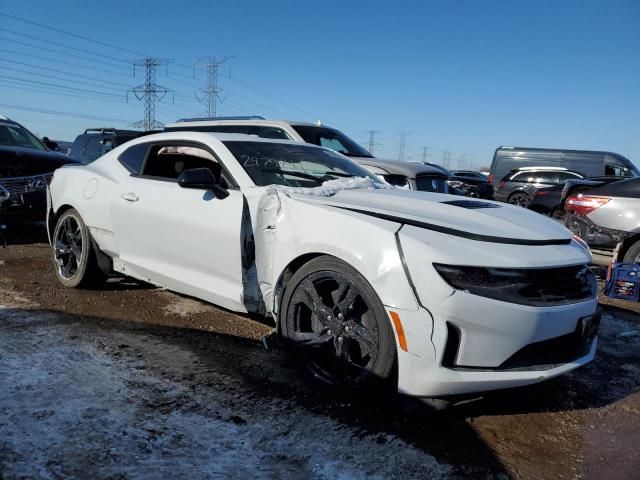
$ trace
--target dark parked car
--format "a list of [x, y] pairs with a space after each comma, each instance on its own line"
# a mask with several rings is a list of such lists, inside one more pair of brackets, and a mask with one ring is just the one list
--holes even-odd
[[539, 213], [558, 218], [564, 218], [565, 211], [564, 206], [564, 202], [568, 196], [584, 192], [597, 187], [623, 180], [619, 177], [615, 177], [606, 176], [602, 177], [594, 177], [583, 179], [573, 179], [565, 181], [564, 184], [560, 184], [537, 190], [533, 195], [531, 201], [528, 205], [528, 208]]
[[95, 128], [85, 130], [85, 132], [77, 137], [73, 143], [70, 150], [70, 156], [74, 159], [83, 164], [89, 163], [116, 147], [128, 141], [143, 135], [156, 132], [147, 132], [132, 130], [123, 130], [111, 128]]
[[516, 169], [511, 171], [499, 182], [498, 187], [495, 193], [495, 199], [501, 201], [520, 206], [527, 207], [533, 196], [536, 191], [540, 191], [558, 185], [563, 185], [566, 180], [573, 179], [582, 179], [583, 177], [580, 173], [560, 167], [528, 167]]
[[50, 180], [54, 170], [66, 164], [77, 163], [67, 156], [51, 150], [33, 134], [20, 124], [0, 115], [0, 223], [10, 221], [36, 221], [43, 220], [46, 215], [46, 187]]
[[453, 187], [462, 189], [465, 193], [466, 196], [487, 199], [494, 199], [494, 187], [489, 181], [488, 177], [479, 172], [467, 171], [452, 171], [450, 178], [449, 185]]
[[583, 177], [608, 176], [615, 176], [623, 178], [628, 178], [640, 176], [640, 172], [636, 166], [623, 156], [613, 152], [558, 149], [532, 148], [526, 147], [506, 147], [502, 146], [495, 151], [491, 167], [491, 181], [496, 188], [499, 181], [512, 170], [527, 167], [562, 167], [568, 170], [580, 173]]

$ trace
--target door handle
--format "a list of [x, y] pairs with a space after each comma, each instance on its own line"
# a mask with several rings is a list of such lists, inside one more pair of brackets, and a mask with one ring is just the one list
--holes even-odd
[[130, 202], [135, 202], [139, 200], [138, 196], [134, 193], [132, 192], [122, 193], [121, 198], [123, 199]]

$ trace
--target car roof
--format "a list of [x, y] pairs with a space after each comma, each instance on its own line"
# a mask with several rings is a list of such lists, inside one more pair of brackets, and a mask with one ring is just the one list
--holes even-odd
[[178, 128], [187, 126], [200, 127], [223, 125], [254, 125], [259, 126], [276, 125], [287, 126], [285, 125], [298, 126], [311, 126], [329, 128], [333, 128], [323, 124], [298, 121], [292, 121], [276, 119], [252, 118], [240, 118], [236, 119], [221, 119], [217, 120], [211, 119], [187, 119], [168, 124], [165, 125], [165, 128]]
[[260, 137], [255, 135], [251, 135], [235, 133], [215, 132], [188, 131], [176, 131], [162, 132], [138, 137], [131, 142], [140, 143], [158, 141], [168, 141], [185, 139], [186, 140], [204, 140], [208, 137], [213, 137], [221, 141], [238, 141], [268, 143], [275, 143], [303, 145], [315, 148], [325, 148], [311, 144], [282, 139], [271, 139]]
[[549, 167], [543, 166], [539, 166], [541, 167], [522, 167], [515, 169], [511, 170], [514, 172], [521, 171], [537, 171], [541, 170], [548, 171], [569, 171], [569, 169], [565, 167], [555, 167], [551, 166]]

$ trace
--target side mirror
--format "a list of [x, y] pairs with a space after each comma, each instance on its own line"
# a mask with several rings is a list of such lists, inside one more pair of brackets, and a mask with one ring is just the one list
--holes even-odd
[[180, 187], [185, 188], [197, 189], [211, 191], [216, 197], [221, 199], [225, 198], [229, 195], [228, 191], [221, 186], [209, 168], [194, 168], [185, 170], [178, 176], [178, 183]]

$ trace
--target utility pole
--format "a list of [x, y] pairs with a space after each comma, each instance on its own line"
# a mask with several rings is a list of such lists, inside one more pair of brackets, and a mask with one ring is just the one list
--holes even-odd
[[429, 155], [428, 153], [429, 147], [427, 146], [423, 146], [422, 149], [422, 162], [426, 162]]
[[133, 93], [138, 100], [144, 102], [144, 119], [132, 125], [132, 126], [141, 127], [146, 131], [162, 127], [161, 123], [155, 120], [155, 106], [157, 101], [161, 101], [168, 93], [173, 93], [172, 91], [157, 84], [155, 80], [157, 66], [167, 66], [170, 60], [157, 58], [145, 58], [133, 61], [134, 69], [134, 77], [136, 72], [136, 67], [144, 67], [145, 71], [145, 82], [133, 88], [127, 92], [127, 102], [129, 93]]
[[372, 130], [367, 131], [367, 132], [369, 136], [368, 143], [368, 150], [371, 155], [375, 154], [374, 153], [374, 148], [377, 143], [375, 141], [375, 137], [377, 133], [380, 133], [378, 131]]
[[400, 138], [399, 151], [398, 160], [402, 161], [406, 160], [405, 159], [406, 139], [407, 133], [406, 131], [402, 131], [401, 133], [400, 131]]
[[221, 91], [218, 86], [218, 71], [220, 66], [229, 60], [230, 57], [226, 57], [219, 59], [215, 57], [207, 57], [200, 60], [200, 62], [194, 64], [194, 79], [195, 77], [195, 70], [198, 68], [204, 69], [206, 75], [204, 87], [201, 90], [201, 98], [197, 94], [196, 97], [206, 108], [207, 117], [215, 117], [217, 113], [217, 102], [220, 98], [219, 94]]

